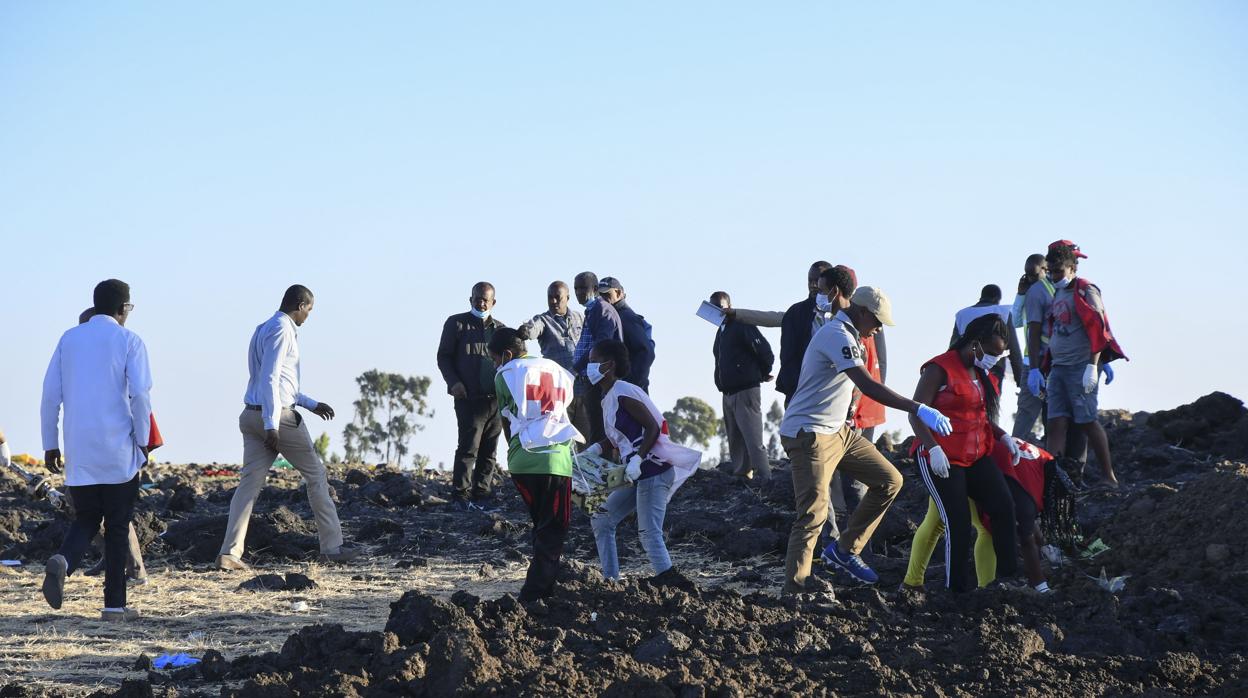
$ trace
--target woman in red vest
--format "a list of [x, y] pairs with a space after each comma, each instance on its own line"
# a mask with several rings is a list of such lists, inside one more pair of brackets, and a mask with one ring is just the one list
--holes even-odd
[[972, 321], [954, 347], [924, 364], [914, 398], [937, 409], [951, 419], [954, 431], [946, 437], [936, 435], [917, 419], [910, 419], [917, 438], [915, 454], [919, 470], [945, 526], [946, 586], [956, 593], [971, 589], [969, 557], [972, 530], [968, 497], [990, 518], [993, 546], [996, 556], [996, 580], [1011, 580], [1018, 572], [1014, 501], [1005, 477], [992, 460], [993, 449], [999, 442], [1008, 448], [1017, 464], [1018, 445], [995, 424], [999, 403], [999, 392], [988, 371], [1006, 354], [1009, 329], [995, 312]]

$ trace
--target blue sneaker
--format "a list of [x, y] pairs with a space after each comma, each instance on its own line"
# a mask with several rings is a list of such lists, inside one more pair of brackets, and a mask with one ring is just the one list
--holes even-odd
[[834, 542], [825, 548], [820, 557], [825, 564], [838, 567], [860, 582], [866, 584], [875, 584], [878, 580], [878, 575], [857, 555], [839, 552], [838, 543]]

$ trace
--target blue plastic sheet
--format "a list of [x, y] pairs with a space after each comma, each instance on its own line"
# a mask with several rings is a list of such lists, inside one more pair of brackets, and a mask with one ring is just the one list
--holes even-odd
[[200, 659], [192, 657], [185, 653], [178, 653], [173, 655], [165, 654], [153, 660], [153, 667], [158, 670], [162, 670], [168, 668], [179, 668], [196, 664], [200, 662]]

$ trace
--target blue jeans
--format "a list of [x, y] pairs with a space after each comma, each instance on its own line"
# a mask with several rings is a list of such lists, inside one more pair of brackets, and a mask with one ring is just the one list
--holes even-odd
[[666, 472], [638, 481], [633, 488], [622, 488], [609, 495], [606, 501], [591, 518], [592, 526], [604, 577], [618, 580], [620, 571], [616, 539], [616, 529], [621, 522], [636, 510], [638, 518], [638, 530], [641, 544], [656, 575], [673, 567], [663, 536], [663, 525], [667, 505], [671, 497], [675, 478], [674, 468], [669, 468]]

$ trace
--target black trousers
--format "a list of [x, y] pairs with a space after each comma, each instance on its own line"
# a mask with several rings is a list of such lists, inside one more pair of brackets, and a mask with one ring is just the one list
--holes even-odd
[[497, 467], [496, 458], [497, 443], [502, 430], [502, 424], [496, 397], [480, 398], [456, 399], [454, 403], [458, 426], [458, 442], [453, 469], [453, 480], [454, 496], [464, 499], [489, 497]]
[[968, 467], [951, 465], [948, 478], [939, 478], [932, 472], [926, 454], [916, 458], [921, 475], [934, 499], [946, 530], [946, 587], [955, 592], [964, 592], [974, 588], [975, 584], [971, 577], [970, 555], [973, 530], [967, 497], [973, 498], [979, 508], [990, 517], [993, 545], [997, 560], [997, 579], [1007, 579], [1016, 575], [1018, 570], [1016, 524], [1014, 501], [1005, 477], [995, 464], [991, 456], [985, 456]]
[[557, 475], [513, 474], [512, 480], [528, 507], [533, 524], [533, 555], [520, 596], [520, 601], [528, 601], [553, 595], [560, 561], [570, 523], [571, 509], [571, 478]]
[[583, 395], [577, 399], [583, 402], [584, 408], [588, 422], [588, 433], [582, 432], [587, 438], [587, 443], [591, 444], [601, 442], [605, 437], [605, 431], [601, 401], [602, 401], [602, 392], [600, 387], [592, 385]]
[[129, 552], [128, 537], [139, 487], [139, 476], [125, 483], [105, 485], [71, 486], [67, 488], [75, 509], [75, 518], [58, 553], [67, 559], [69, 574], [77, 569], [103, 523], [105, 552], [104, 604], [106, 608], [122, 608], [127, 605], [126, 566]]
[[1011, 478], [1006, 478], [1007, 484], [1010, 490], [1014, 504], [1018, 535], [1020, 539], [1033, 535], [1038, 514], [1038, 510], [1035, 501], [1027, 491], [1015, 480]]
[[[569, 419], [573, 425], [585, 438], [587, 443], [595, 443], [602, 438], [594, 439], [594, 423], [591, 417], [589, 406], [590, 398], [588, 392], [575, 396], [568, 406]], [[601, 411], [601, 406], [599, 402], [597, 410]], [[597, 431], [603, 431], [600, 424]]]

